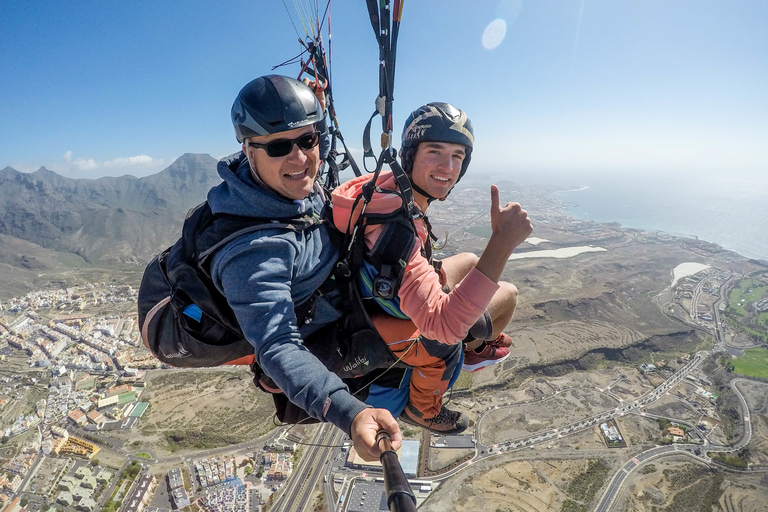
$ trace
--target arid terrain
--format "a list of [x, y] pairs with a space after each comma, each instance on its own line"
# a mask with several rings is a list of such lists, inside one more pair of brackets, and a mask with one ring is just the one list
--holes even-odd
[[153, 371], [147, 385], [149, 394], [145, 397], [151, 404], [137, 428], [126, 431], [116, 431], [107, 434], [122, 439], [129, 445], [135, 446], [137, 450], [151, 450], [159, 459], [174, 453], [175, 455], [186, 454], [205, 449], [252, 441], [273, 428], [272, 415], [274, 409], [270, 396], [257, 389], [251, 381], [251, 375], [247, 367], [190, 370]]
[[[741, 380], [733, 390], [725, 346], [744, 348], [756, 345], [752, 338], [726, 321], [720, 334], [710, 318], [727, 284], [746, 276], [767, 281], [765, 266], [705, 242], [572, 219], [561, 214], [554, 194], [521, 188], [515, 192], [534, 220], [534, 240], [518, 248], [502, 277], [519, 287], [519, 302], [513, 321], [505, 330], [514, 340], [506, 362], [472, 374], [463, 372], [449, 396], [449, 406], [467, 413], [476, 424], [472, 433], [478, 449], [422, 447], [421, 477], [434, 479], [436, 488], [418, 509], [426, 511], [464, 510], [585, 512], [599, 505], [614, 475], [628, 476], [612, 497], [611, 510], [653, 512], [721, 509], [730, 512], [767, 510], [768, 489], [768, 383]], [[152, 403], [132, 429], [103, 431], [92, 435], [104, 440], [104, 460], [117, 467], [121, 456], [145, 452], [153, 457], [152, 472], [165, 472], [185, 457], [255, 440], [274, 429], [272, 399], [254, 386], [247, 367], [198, 370], [149, 370], [142, 400]], [[431, 218], [436, 233], [449, 232], [447, 245], [435, 251], [438, 257], [465, 251], [479, 253], [487, 240], [487, 204], [473, 190], [456, 190]], [[673, 270], [686, 262], [708, 266], [705, 271], [684, 277], [673, 287]], [[596, 249], [564, 258], [532, 257], [536, 252], [578, 247]], [[609, 443], [601, 426], [615, 427], [622, 440]], [[672, 439], [668, 426], [686, 427], [686, 439]], [[138, 276], [125, 271], [116, 282], [138, 285]], [[13, 355], [5, 363], [25, 372], [25, 361]], [[404, 428], [407, 439], [426, 439], [417, 428]], [[319, 478], [315, 498], [327, 492]], [[707, 457], [710, 452], [720, 454], [721, 463]], [[651, 452], [664, 447], [676, 450], [672, 453]], [[315, 431], [311, 427], [303, 437], [309, 441]], [[747, 401], [748, 412], [741, 407], [740, 395]], [[28, 400], [42, 398], [42, 390]], [[4, 413], [14, 415], [14, 405]], [[639, 460], [650, 452], [654, 458]]]

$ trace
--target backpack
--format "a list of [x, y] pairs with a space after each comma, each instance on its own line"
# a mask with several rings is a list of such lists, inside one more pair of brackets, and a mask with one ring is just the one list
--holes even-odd
[[[138, 293], [139, 327], [144, 345], [162, 362], [175, 367], [209, 367], [227, 364], [251, 364], [255, 360], [253, 347], [244, 337], [233, 312], [226, 299], [214, 286], [210, 273], [210, 259], [216, 251], [238, 237], [260, 230], [278, 228], [297, 231], [319, 224], [322, 220], [307, 216], [275, 221], [228, 215], [213, 215], [209, 203], [205, 202], [191, 210], [184, 222], [181, 239], [154, 258], [146, 268]], [[295, 309], [300, 323], [306, 320], [313, 302], [308, 301]]]
[[[225, 365], [250, 365], [255, 384], [264, 391], [272, 394], [278, 419], [283, 423], [314, 422], [305, 411], [291, 403], [270, 380], [256, 362], [253, 346], [247, 341], [227, 300], [214, 285], [210, 273], [211, 257], [228, 243], [241, 236], [261, 230], [278, 228], [299, 231], [324, 223], [321, 218], [306, 216], [277, 220], [260, 219], [212, 214], [209, 204], [205, 202], [191, 210], [184, 222], [181, 239], [149, 262], [142, 279], [138, 296], [139, 326], [143, 343], [160, 361], [171, 366], [192, 368]], [[397, 387], [403, 371], [392, 373], [383, 379], [387, 369], [396, 359], [374, 327], [364, 307], [354, 280], [344, 278], [337, 272], [310, 299], [294, 308], [299, 328], [311, 320], [316, 300], [322, 295], [337, 290], [338, 304], [344, 313], [339, 321], [324, 326], [303, 340], [303, 344], [331, 371], [337, 374], [362, 401], [367, 395], [367, 386], [372, 382]]]

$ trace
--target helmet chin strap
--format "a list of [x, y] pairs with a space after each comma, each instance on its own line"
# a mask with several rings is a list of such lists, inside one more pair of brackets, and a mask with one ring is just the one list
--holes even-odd
[[[443, 200], [446, 198], [438, 198], [431, 195], [425, 191], [414, 182], [413, 179], [410, 179], [412, 187], [414, 191], [427, 198], [427, 203], [430, 204], [436, 200]], [[409, 177], [410, 178], [410, 174]]]

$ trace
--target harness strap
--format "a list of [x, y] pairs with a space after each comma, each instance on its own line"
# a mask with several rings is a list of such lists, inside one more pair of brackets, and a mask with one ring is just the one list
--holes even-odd
[[417, 236], [412, 222], [399, 221], [385, 224], [382, 232], [377, 241], [369, 252], [367, 260], [377, 269], [378, 273], [373, 279], [371, 293], [375, 297], [387, 300], [393, 299], [398, 291], [411, 253], [416, 243]]
[[370, 139], [371, 125], [373, 120], [376, 115], [380, 113], [379, 110], [375, 110], [369, 119], [365, 126], [363, 134], [363, 162], [365, 167], [366, 160], [365, 159], [370, 157], [375, 158]]

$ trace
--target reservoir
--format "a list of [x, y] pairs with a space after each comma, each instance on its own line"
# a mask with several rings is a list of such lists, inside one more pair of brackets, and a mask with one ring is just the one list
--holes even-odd
[[560, 258], [558, 259], [574, 257], [579, 254], [591, 252], [602, 252], [607, 250], [604, 248], [593, 246], [576, 246], [574, 247], [570, 247], [551, 250], [532, 251], [512, 254], [508, 260], [513, 260], [527, 258]]

